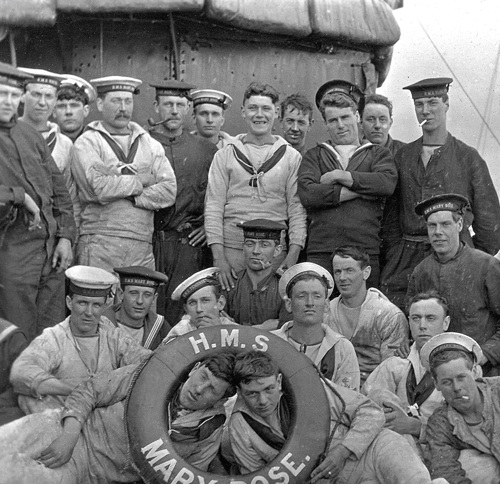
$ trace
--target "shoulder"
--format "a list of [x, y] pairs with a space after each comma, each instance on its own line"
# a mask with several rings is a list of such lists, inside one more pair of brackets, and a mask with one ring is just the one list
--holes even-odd
[[45, 146], [45, 141], [43, 137], [37, 130], [27, 123], [21, 120], [18, 120], [12, 130], [14, 133], [18, 133], [26, 139], [22, 141], [31, 143]]
[[367, 303], [372, 306], [372, 309], [377, 309], [383, 313], [382, 315], [396, 315], [403, 314], [401, 310], [394, 304], [379, 290], [375, 288], [369, 288], [368, 291], [366, 302]]

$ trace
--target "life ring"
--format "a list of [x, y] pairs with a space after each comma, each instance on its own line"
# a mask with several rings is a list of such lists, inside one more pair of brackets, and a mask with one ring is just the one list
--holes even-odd
[[[223, 325], [194, 331], [175, 339], [166, 345], [161, 345], [139, 372], [129, 392], [126, 404], [126, 427], [131, 456], [141, 476], [147, 483], [198, 484], [296, 484], [305, 482], [318, 463], [319, 456], [324, 452], [329, 433], [330, 415], [328, 400], [318, 373], [309, 358], [298, 352], [286, 341], [270, 333], [247, 326]], [[292, 430], [283, 448], [275, 459], [258, 471], [246, 475], [227, 476], [201, 471], [182, 459], [176, 451], [169, 437], [166, 421], [166, 405], [182, 381], [186, 379], [189, 371], [195, 363], [212, 354], [228, 349], [239, 352], [251, 349], [265, 351], [278, 363], [283, 374], [283, 384], [292, 412]]]

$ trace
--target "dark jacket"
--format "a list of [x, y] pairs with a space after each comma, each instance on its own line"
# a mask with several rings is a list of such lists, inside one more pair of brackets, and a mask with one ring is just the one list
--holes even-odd
[[330, 252], [337, 246], [348, 244], [361, 246], [367, 250], [370, 255], [378, 255], [380, 250], [380, 224], [386, 197], [393, 193], [397, 180], [397, 172], [390, 152], [385, 148], [368, 143], [359, 147], [354, 153], [349, 161], [347, 169], [351, 174], [354, 182], [350, 190], [360, 194], [377, 198], [373, 199], [358, 198], [340, 203], [341, 184], [321, 184], [320, 179], [322, 175], [335, 169], [343, 169], [340, 163], [330, 149], [321, 144], [308, 151], [301, 162], [298, 174], [298, 194], [303, 205], [307, 210], [310, 221], [308, 244], [308, 254]]

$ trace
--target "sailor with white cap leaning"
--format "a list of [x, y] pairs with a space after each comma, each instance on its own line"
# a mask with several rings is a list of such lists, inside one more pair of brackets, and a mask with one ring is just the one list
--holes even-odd
[[193, 116], [197, 129], [191, 133], [200, 136], [215, 144], [219, 150], [231, 142], [232, 137], [221, 129], [225, 121], [225, 112], [231, 105], [233, 101], [232, 97], [221, 91], [210, 89], [200, 89], [192, 92], [191, 97], [193, 104]]
[[134, 78], [115, 76], [90, 80], [97, 91], [96, 109], [102, 114], [102, 121], [92, 121], [74, 144], [72, 169], [82, 205], [80, 232], [77, 254], [78, 263], [100, 267], [111, 271], [118, 266], [142, 266], [155, 269], [152, 248], [153, 220], [155, 210], [173, 205], [176, 194], [176, 182], [174, 173], [161, 145], [136, 123], [131, 120], [135, 96], [142, 81]]
[[90, 83], [84, 79], [75, 75], [65, 74], [57, 93], [57, 100], [54, 112], [55, 119], [60, 128], [62, 133], [69, 137], [73, 142], [83, 133], [85, 120], [88, 116], [91, 104], [95, 102], [97, 95], [96, 91]]
[[[0, 92], [3, 100], [0, 112], [0, 183], [12, 193], [14, 203], [8, 219], [3, 221], [0, 236], [0, 317], [13, 322], [22, 329], [30, 341], [45, 328], [64, 318], [64, 279], [63, 272], [72, 261], [72, 244], [75, 238], [75, 225], [71, 200], [64, 179], [56, 165], [41, 134], [30, 125], [17, 119], [17, 110], [23, 94], [24, 83], [34, 76], [6, 64], [0, 62]], [[56, 89], [53, 85], [45, 84], [49, 91]]]
[[498, 422], [500, 418], [500, 377], [481, 378], [481, 369], [478, 363], [482, 360], [482, 349], [475, 340], [461, 333], [443, 333], [432, 338], [424, 345], [421, 351], [422, 364], [431, 372], [437, 388], [443, 394], [446, 404], [438, 408], [430, 418], [427, 427], [427, 439], [429, 446], [429, 467], [432, 478], [444, 477], [451, 483], [472, 483], [491, 484], [499, 482], [500, 470], [500, 426]]
[[337, 384], [359, 391], [360, 381], [360, 373], [356, 355], [353, 345], [345, 338], [331, 329], [323, 322], [329, 308], [329, 297], [333, 291], [334, 281], [329, 271], [314, 263], [305, 262], [294, 265], [283, 274], [279, 283], [280, 293], [284, 300], [288, 311], [292, 313], [293, 320], [284, 324], [281, 328], [272, 332], [286, 340], [299, 351], [305, 353], [318, 367], [324, 376]]
[[[72, 401], [71, 393], [79, 384], [101, 377], [107, 381], [110, 388], [121, 383], [123, 375], [130, 374], [151, 355], [151, 351], [143, 348], [121, 330], [115, 327], [102, 315], [111, 294], [112, 286], [118, 282], [117, 277], [102, 269], [85, 266], [74, 266], [65, 272], [70, 281], [70, 294], [67, 298], [67, 304], [72, 314], [62, 322], [46, 330], [30, 344], [13, 365], [11, 377], [15, 389], [20, 395], [20, 406], [29, 413], [39, 412], [51, 407], [63, 409], [64, 404]], [[99, 407], [92, 411], [94, 403], [85, 408], [87, 412], [69, 412], [67, 406], [62, 419], [63, 432], [45, 448], [38, 447], [36, 454], [37, 462], [30, 457], [23, 461], [33, 482], [136, 482], [136, 473], [126, 468], [127, 440], [120, 438], [124, 425], [124, 409], [122, 401], [106, 407], [101, 400]], [[21, 432], [26, 433], [25, 439], [18, 439], [24, 446], [40, 439], [40, 427], [35, 427], [29, 421], [19, 427]], [[9, 482], [21, 482], [18, 472]], [[48, 439], [55, 437], [49, 432]], [[46, 477], [37, 481], [38, 476]], [[12, 453], [20, 450], [12, 448]]]
[[185, 311], [185, 315], [179, 323], [175, 325], [164, 340], [163, 343], [167, 343], [176, 337], [182, 335], [200, 328], [226, 324], [236, 324], [227, 315], [223, 310], [226, 302], [226, 298], [222, 293], [222, 289], [218, 277], [219, 269], [215, 267], [211, 267], [198, 272], [189, 277], [174, 290], [172, 294], [172, 300], [177, 301], [182, 301]]

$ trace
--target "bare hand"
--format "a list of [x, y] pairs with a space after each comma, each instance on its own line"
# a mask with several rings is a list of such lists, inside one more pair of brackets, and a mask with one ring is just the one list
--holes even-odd
[[205, 314], [207, 315], [203, 315], [201, 319], [197, 319], [195, 324], [198, 329], [215, 326], [220, 324], [220, 317], [209, 314]]
[[321, 176], [320, 180], [320, 184], [333, 184], [338, 182], [338, 174], [341, 170], [336, 169], [334, 170], [326, 173]]
[[300, 253], [301, 247], [295, 244], [291, 244], [289, 248], [289, 252], [283, 261], [277, 269], [276, 272], [280, 277], [284, 272], [291, 267], [296, 264]]
[[62, 432], [64, 433], [57, 438], [44, 450], [42, 452], [37, 460], [42, 464], [49, 468], [57, 468], [67, 463], [71, 458], [73, 451], [78, 439], [79, 433], [71, 434]]
[[421, 423], [419, 419], [410, 417], [403, 412], [398, 406], [391, 402], [385, 402], [383, 403], [385, 418], [386, 420], [385, 427], [393, 431], [402, 435], [407, 434], [418, 436], [420, 435], [420, 431]]
[[347, 459], [351, 455], [351, 451], [342, 445], [340, 444], [332, 448], [328, 453], [326, 457], [319, 466], [315, 468], [311, 474], [310, 484], [314, 484], [323, 479], [334, 480], [339, 475], [343, 468]]
[[192, 231], [188, 236], [189, 241], [189, 245], [194, 246], [204, 246], [207, 244], [206, 239], [206, 235], [204, 226], [200, 226]]
[[73, 258], [73, 254], [70, 240], [65, 238], [60, 238], [58, 243], [54, 251], [52, 262], [52, 268], [56, 269], [58, 273], [60, 273], [67, 269], [70, 265]]
[[258, 325], [253, 325], [253, 328], [258, 329], [269, 331], [272, 331], [278, 329], [279, 321], [279, 319], [269, 319]]
[[24, 202], [24, 206], [31, 216], [29, 220], [29, 225], [28, 230], [31, 231], [35, 229], [41, 229], [41, 221], [40, 210], [36, 203], [33, 199], [29, 194], [25, 193]]
[[404, 341], [399, 347], [395, 349], [394, 354], [396, 356], [406, 359], [408, 356], [410, 352], [410, 348], [409, 343], [408, 341]]
[[214, 259], [214, 265], [220, 269], [219, 278], [221, 285], [223, 290], [228, 291], [234, 287], [237, 276], [235, 271], [229, 263], [225, 257], [218, 259]]
[[144, 188], [154, 185], [156, 181], [155, 177], [151, 174], [139, 174], [137, 175]]

